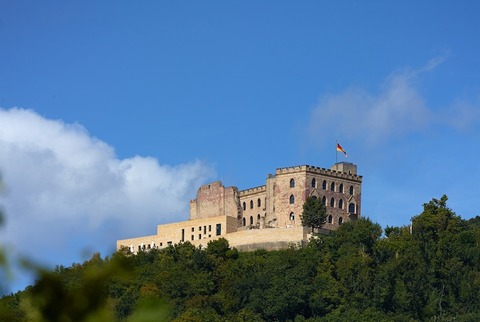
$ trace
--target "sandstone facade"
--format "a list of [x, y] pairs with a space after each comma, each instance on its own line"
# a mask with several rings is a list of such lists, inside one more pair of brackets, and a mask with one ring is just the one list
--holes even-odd
[[197, 198], [190, 202], [190, 219], [187, 221], [161, 225], [157, 226], [157, 235], [148, 236], [121, 240], [117, 241], [117, 250], [124, 246], [129, 248], [133, 252], [155, 248], [162, 248], [172, 244], [188, 241], [197, 246], [206, 246], [208, 241], [223, 237], [229, 240], [230, 245], [241, 250], [286, 248], [290, 244], [302, 244], [308, 240], [307, 230], [302, 226], [300, 217], [305, 200], [310, 196], [318, 197], [326, 205], [328, 217], [323, 229], [333, 230], [344, 222], [360, 218], [362, 176], [357, 175], [357, 166], [351, 163], [341, 162], [328, 169], [305, 165], [276, 169], [275, 175], [269, 173], [265, 185], [240, 191], [235, 187], [224, 187], [220, 181], [201, 186], [197, 192]]

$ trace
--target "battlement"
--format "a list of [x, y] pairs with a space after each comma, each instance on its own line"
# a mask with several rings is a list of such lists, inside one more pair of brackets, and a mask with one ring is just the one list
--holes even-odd
[[263, 193], [261, 192], [266, 192], [266, 185], [261, 185], [263, 186], [259, 186], [252, 188], [247, 189], [240, 191], [239, 192], [239, 196], [242, 197], [247, 196], [252, 194]]
[[331, 167], [336, 169], [329, 169], [307, 165], [296, 166], [280, 168], [276, 168], [276, 175], [292, 174], [302, 172], [306, 172], [319, 174], [334, 177], [353, 180], [361, 181], [362, 177], [356, 174], [356, 166], [350, 163], [339, 163]]

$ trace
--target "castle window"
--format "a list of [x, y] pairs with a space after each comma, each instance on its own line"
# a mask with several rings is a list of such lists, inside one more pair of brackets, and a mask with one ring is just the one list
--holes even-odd
[[333, 191], [335, 191], [335, 184], [333, 181], [330, 186], [330, 190]]
[[141, 251], [141, 245], [138, 246], [138, 251]]
[[354, 203], [350, 203], [349, 205], [348, 212], [352, 214], [356, 213], [355, 212], [355, 205]]
[[332, 215], [329, 215], [328, 218], [328, 223], [331, 224], [332, 222]]
[[295, 180], [292, 178], [290, 181], [290, 188], [294, 188], [295, 186]]
[[254, 204], [252, 199], [250, 202], [250, 209], [253, 209]]
[[322, 203], [325, 207], [326, 205], [326, 196], [323, 196], [322, 199]]
[[191, 235], [191, 239], [193, 242], [194, 238], [194, 235]]
[[151, 245], [149, 243], [147, 246], [148, 249], [151, 249]]
[[181, 236], [181, 240], [183, 243], [185, 236], [185, 229], [182, 229], [181, 234], [182, 238]]
[[246, 204], [247, 203], [243, 202], [243, 210], [246, 210]]
[[343, 209], [343, 201], [341, 198], [338, 202], [338, 208]]
[[316, 200], [318, 198], [315, 196], [310, 197], [314, 200]]
[[316, 180], [314, 177], [311, 182], [311, 187], [314, 188], [316, 187]]
[[261, 217], [259, 213], [257, 216], [257, 223], [261, 221], [260, 220]]
[[201, 240], [201, 236], [203, 235], [199, 234], [198, 237], [199, 240]]
[[204, 229], [203, 234], [206, 234], [206, 226], [204, 226]]
[[211, 232], [211, 225], [208, 226], [208, 231]]
[[292, 211], [290, 214], [290, 221], [294, 221], [295, 217], [294, 213]]
[[194, 227], [193, 228], [192, 226], [191, 231], [194, 232]]
[[344, 188], [343, 184], [340, 184], [339, 187], [339, 192], [342, 193], [344, 192]]
[[216, 224], [216, 234], [217, 236], [221, 235], [221, 224]]
[[338, 222], [338, 223], [340, 226], [343, 222], [343, 218], [341, 217], [339, 217]]
[[333, 197], [330, 199], [330, 207], [334, 207], [335, 203], [335, 201]]
[[259, 197], [257, 201], [257, 206], [260, 207], [261, 207], [261, 200]]
[[250, 225], [253, 225], [253, 216], [250, 216]]
[[243, 218], [242, 221], [243, 226], [246, 226], [246, 218]]
[[327, 183], [325, 179], [322, 183], [322, 189], [326, 190], [327, 188]]
[[295, 203], [295, 199], [294, 195], [291, 195], [290, 198], [290, 204], [294, 204]]
[[349, 189], [350, 196], [351, 195], [355, 194], [354, 193], [354, 189], [352, 184]]

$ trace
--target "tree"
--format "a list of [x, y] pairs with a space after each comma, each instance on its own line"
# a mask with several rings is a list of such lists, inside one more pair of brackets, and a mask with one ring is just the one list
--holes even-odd
[[303, 212], [301, 216], [302, 225], [306, 227], [312, 227], [312, 233], [316, 227], [318, 229], [322, 227], [326, 220], [327, 215], [325, 206], [320, 199], [313, 197], [308, 197], [306, 201], [303, 206]]

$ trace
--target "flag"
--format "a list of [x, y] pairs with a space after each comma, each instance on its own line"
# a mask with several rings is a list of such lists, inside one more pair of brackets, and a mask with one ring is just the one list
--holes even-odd
[[341, 145], [337, 143], [336, 150], [339, 152], [343, 152], [345, 156], [346, 158], [347, 156], [347, 152], [340, 146]]

